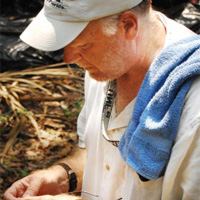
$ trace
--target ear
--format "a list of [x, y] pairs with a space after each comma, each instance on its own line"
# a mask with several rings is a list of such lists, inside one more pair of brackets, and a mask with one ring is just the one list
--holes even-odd
[[138, 30], [138, 18], [135, 13], [131, 12], [132, 11], [129, 11], [125, 12], [120, 16], [118, 25], [119, 25], [120, 28], [124, 31], [126, 39], [131, 40], [135, 38], [137, 34]]

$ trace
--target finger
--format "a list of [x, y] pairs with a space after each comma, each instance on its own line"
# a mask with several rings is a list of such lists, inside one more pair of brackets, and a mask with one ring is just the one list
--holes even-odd
[[49, 195], [45, 195], [41, 196], [33, 196], [29, 197], [31, 196], [27, 197], [17, 198], [17, 200], [55, 200], [53, 196]]
[[26, 182], [26, 181], [21, 180], [16, 182], [9, 188], [8, 188], [4, 194], [3, 199], [6, 200], [15, 200], [17, 196], [18, 197], [22, 197], [22, 195], [23, 195], [25, 191], [28, 186]]
[[44, 184], [44, 183], [43, 179], [34, 178], [29, 186], [22, 197], [24, 198], [25, 197], [37, 196], [40, 190]]
[[13, 192], [6, 191], [3, 196], [3, 200], [16, 200], [15, 196], [11, 193]]

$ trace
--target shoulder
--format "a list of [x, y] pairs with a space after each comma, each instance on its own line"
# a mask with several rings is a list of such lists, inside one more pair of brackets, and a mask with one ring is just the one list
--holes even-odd
[[200, 114], [200, 75], [195, 78], [193, 83], [186, 96], [184, 102], [183, 111], [188, 112], [191, 114], [192, 114], [192, 118], [199, 118]]
[[191, 136], [196, 133], [197, 130], [200, 126], [200, 76], [198, 76], [194, 81], [185, 98], [181, 116], [179, 123], [179, 128], [178, 132], [177, 139], [178, 140], [183, 137], [187, 137], [189, 135]]
[[185, 26], [177, 22], [176, 21], [169, 18], [163, 14], [159, 12], [158, 13], [163, 24], [165, 25], [166, 29], [166, 36], [165, 47], [175, 42], [188, 37], [194, 35], [196, 35], [196, 33], [195, 33]]

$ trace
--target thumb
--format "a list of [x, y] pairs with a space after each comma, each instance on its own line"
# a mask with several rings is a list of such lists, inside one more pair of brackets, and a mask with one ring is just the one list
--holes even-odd
[[33, 179], [31, 181], [29, 186], [25, 192], [23, 196], [24, 197], [26, 197], [37, 196], [43, 184], [43, 180], [41, 178], [33, 177]]

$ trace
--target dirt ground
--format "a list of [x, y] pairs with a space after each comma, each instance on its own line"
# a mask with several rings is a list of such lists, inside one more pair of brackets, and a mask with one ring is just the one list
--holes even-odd
[[[54, 72], [62, 71], [60, 74], [47, 71], [46, 74], [35, 73], [28, 75], [29, 73], [20, 72], [21, 75], [14, 74], [3, 76], [4, 77], [11, 77], [8, 82], [8, 78], [4, 80], [0, 77], [0, 151], [1, 155], [0, 170], [0, 198], [1, 200], [4, 192], [12, 183], [21, 178], [28, 175], [31, 171], [44, 168], [50, 166], [56, 161], [68, 155], [77, 143], [76, 124], [78, 113], [79, 113], [84, 102], [83, 97], [83, 87], [84, 71], [78, 68], [67, 68], [65, 65], [64, 68], [51, 68], [50, 70], [54, 69]], [[12, 95], [16, 96], [15, 101], [16, 99], [24, 109], [14, 109], [11, 96], [7, 96], [3, 93], [1, 91], [6, 91], [8, 91], [7, 95]], [[22, 78], [26, 80], [35, 81], [33, 82], [39, 84], [43, 87], [41, 88], [37, 85], [32, 86], [24, 81], [21, 80]], [[36, 72], [44, 71], [47, 69], [42, 68]], [[15, 93], [10, 89], [15, 88]], [[63, 73], [70, 74], [65, 76]], [[50, 91], [51, 94], [45, 94]], [[13, 102], [17, 105], [17, 102]]]

